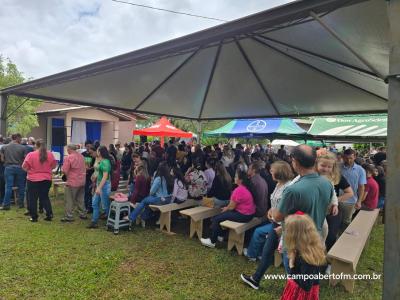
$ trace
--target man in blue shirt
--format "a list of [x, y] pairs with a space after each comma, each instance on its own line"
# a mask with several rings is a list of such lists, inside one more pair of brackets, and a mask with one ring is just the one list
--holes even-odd
[[352, 149], [346, 149], [343, 153], [343, 164], [341, 169], [341, 173], [346, 179], [350, 185], [353, 190], [354, 194], [351, 198], [344, 202], [339, 202], [339, 208], [342, 212], [343, 218], [343, 228], [347, 227], [351, 222], [352, 218], [355, 208], [360, 208], [357, 206], [360, 206], [364, 195], [365, 184], [367, 183], [365, 170], [359, 165], [355, 163], [355, 151]]

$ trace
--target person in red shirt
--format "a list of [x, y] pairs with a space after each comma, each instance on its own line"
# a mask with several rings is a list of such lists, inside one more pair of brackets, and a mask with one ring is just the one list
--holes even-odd
[[21, 167], [27, 172], [27, 189], [29, 193], [28, 200], [28, 206], [31, 222], [37, 222], [38, 218], [37, 207], [37, 199], [41, 202], [46, 212], [46, 218], [43, 219], [50, 222], [53, 217], [52, 208], [49, 197], [49, 191], [52, 181], [52, 169], [56, 167], [56, 161], [52, 153], [46, 149], [46, 146], [42, 140], [36, 140], [36, 151], [28, 153]]
[[356, 203], [356, 207], [357, 209], [368, 210], [372, 210], [377, 208], [379, 195], [379, 186], [378, 184], [373, 177], [375, 173], [375, 166], [371, 164], [367, 164], [363, 165], [364, 170], [365, 168], [367, 179], [367, 183], [365, 186], [365, 191], [364, 198], [362, 202], [358, 202]]

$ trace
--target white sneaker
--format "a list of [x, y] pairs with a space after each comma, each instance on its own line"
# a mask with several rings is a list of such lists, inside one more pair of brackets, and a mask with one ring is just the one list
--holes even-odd
[[144, 220], [141, 220], [141, 224], [142, 228], [145, 228], [145, 224], [146, 224]]
[[218, 236], [217, 239], [219, 242], [224, 242], [224, 237], [220, 236]]
[[160, 225], [160, 220], [157, 220], [156, 223], [156, 225]]
[[331, 266], [329, 263], [325, 271], [325, 274], [330, 275], [331, 273]]
[[207, 239], [201, 238], [200, 240], [201, 244], [207, 247], [214, 248], [215, 248], [215, 243], [212, 243], [210, 239], [208, 237]]
[[248, 250], [249, 249], [245, 248], [243, 250], [243, 255], [248, 258], [249, 261], [254, 262], [256, 261], [256, 258], [250, 257], [248, 255]]

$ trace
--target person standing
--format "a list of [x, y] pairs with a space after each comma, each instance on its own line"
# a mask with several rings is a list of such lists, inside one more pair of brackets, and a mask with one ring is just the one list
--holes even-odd
[[354, 195], [346, 201], [339, 203], [339, 210], [341, 210], [343, 215], [342, 229], [344, 229], [351, 223], [353, 212], [354, 214], [356, 203], [361, 203], [364, 198], [365, 184], [367, 184], [366, 173], [364, 169], [359, 165], [355, 163], [355, 151], [352, 149], [346, 149], [343, 153], [343, 164], [341, 169], [341, 173], [347, 180], [351, 187], [353, 191]]
[[21, 167], [27, 172], [27, 185], [29, 193], [28, 202], [28, 207], [31, 222], [37, 222], [38, 218], [37, 207], [37, 199], [41, 202], [46, 212], [46, 218], [43, 219], [50, 222], [53, 217], [52, 206], [49, 197], [49, 191], [52, 181], [52, 171], [55, 167], [57, 163], [52, 153], [46, 149], [46, 146], [42, 140], [36, 140], [36, 151], [28, 153]]
[[[4, 168], [4, 163], [0, 158], [0, 200], [1, 202], [4, 197], [5, 193], [5, 185]], [[4, 145], [4, 139], [0, 134], [0, 150]]]
[[68, 156], [64, 160], [62, 168], [62, 172], [66, 175], [67, 178], [65, 190], [65, 216], [60, 220], [63, 222], [73, 222], [73, 212], [74, 208], [77, 208], [81, 219], [87, 219], [85, 206], [84, 201], [85, 190], [86, 174], [85, 160], [83, 156], [76, 151], [77, 149], [76, 145], [70, 143], [67, 147]]
[[277, 157], [281, 160], [284, 160], [287, 154], [285, 148], [284, 150], [284, 145], [281, 145], [280, 148], [277, 153]]
[[166, 151], [166, 159], [169, 166], [170, 168], [175, 167], [177, 158], [177, 149], [172, 140], [170, 140], [168, 144], [168, 147]]
[[[284, 220], [286, 216], [293, 214], [299, 211], [310, 216], [314, 223], [316, 228], [320, 235], [322, 241], [322, 229], [328, 207], [331, 201], [334, 192], [332, 183], [323, 176], [321, 176], [315, 171], [316, 155], [316, 151], [309, 146], [305, 145], [300, 145], [295, 147], [292, 153], [292, 164], [295, 172], [299, 175], [299, 179], [284, 189], [281, 199], [276, 208], [271, 211], [272, 218], [274, 222], [282, 222], [282, 227], [285, 228], [284, 224]], [[242, 274], [241, 279], [248, 285], [254, 289], [258, 289], [262, 274], [250, 276]], [[289, 261], [287, 249], [284, 244], [283, 251], [283, 261], [286, 272], [289, 273]]]
[[93, 207], [92, 221], [88, 228], [99, 228], [97, 223], [100, 216], [100, 206], [102, 206], [105, 211], [105, 215], [108, 216], [109, 208], [109, 197], [111, 190], [111, 183], [110, 179], [111, 175], [111, 158], [107, 149], [105, 146], [100, 146], [97, 151], [99, 162], [98, 173], [96, 179], [96, 186], [95, 193], [92, 200], [92, 209]]
[[9, 144], [2, 147], [0, 151], [2, 155], [2, 159], [4, 163], [4, 175], [6, 183], [5, 193], [2, 206], [1, 205], [0, 210], [10, 210], [10, 202], [12, 191], [12, 187], [14, 186], [14, 182], [16, 182], [18, 189], [18, 204], [19, 208], [23, 208], [24, 204], [25, 190], [26, 174], [25, 170], [22, 168], [22, 164], [27, 153], [27, 148], [20, 144], [22, 136], [18, 133], [12, 135], [12, 140]]
[[85, 145], [86, 151], [81, 154], [83, 156], [85, 163], [86, 172], [85, 185], [85, 191], [84, 200], [85, 206], [87, 213], [92, 213], [92, 207], [91, 203], [92, 201], [92, 183], [91, 178], [94, 172], [94, 167], [96, 154], [96, 150], [93, 145], [89, 143], [85, 143]]

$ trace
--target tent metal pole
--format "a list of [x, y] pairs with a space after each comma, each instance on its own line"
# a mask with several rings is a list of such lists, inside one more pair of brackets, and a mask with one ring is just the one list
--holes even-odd
[[400, 202], [398, 185], [400, 181], [400, 153], [399, 149], [400, 141], [400, 122], [397, 120], [400, 113], [400, 80], [399, 76], [400, 72], [400, 0], [392, 0], [388, 2], [388, 12], [391, 34], [391, 49], [389, 67], [389, 94], [388, 117], [388, 136], [387, 140], [388, 162], [388, 170], [386, 178], [385, 224], [384, 233], [384, 273], [383, 296], [383, 300], [396, 299], [400, 299], [400, 286], [399, 282], [400, 274]]
[[197, 143], [200, 144], [201, 144], [201, 140], [202, 128], [202, 121], [198, 120], [200, 121], [197, 121]]
[[2, 136], [6, 136], [7, 132], [7, 118], [6, 114], [7, 114], [8, 95], [3, 93], [1, 93], [0, 102], [0, 133]]
[[325, 23], [322, 20], [317, 14], [312, 11], [310, 11], [310, 16], [314, 18], [324, 29], [328, 32], [339, 42], [356, 57], [380, 78], [385, 81], [386, 77], [381, 73], [373, 66], [363, 57], [359, 54], [345, 41], [331, 28]]

